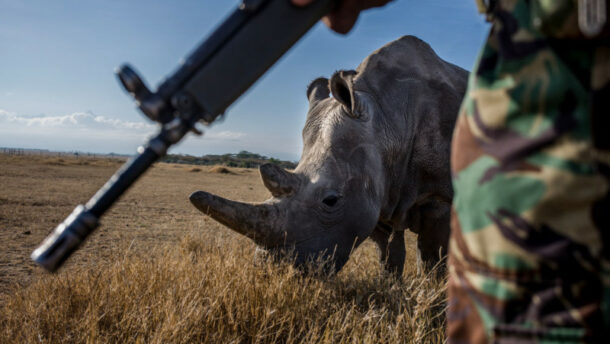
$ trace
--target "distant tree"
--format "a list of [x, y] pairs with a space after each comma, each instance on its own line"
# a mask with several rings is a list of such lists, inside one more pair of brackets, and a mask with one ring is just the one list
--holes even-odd
[[232, 167], [238, 167], [255, 168], [265, 163], [273, 163], [284, 168], [290, 169], [295, 168], [296, 164], [293, 162], [280, 160], [275, 158], [263, 156], [258, 154], [243, 150], [235, 154], [207, 155], [197, 157], [190, 155], [182, 155], [170, 154], [161, 159], [162, 162], [199, 165], [222, 165]]

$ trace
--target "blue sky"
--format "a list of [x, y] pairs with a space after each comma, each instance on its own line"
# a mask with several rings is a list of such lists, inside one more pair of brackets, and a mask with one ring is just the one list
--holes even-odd
[[[155, 126], [142, 117], [116, 80], [113, 69], [126, 61], [135, 66], [153, 88], [177, 66], [177, 61], [195, 47], [239, 2], [231, 0], [168, 1], [112, 0], [0, 0], [0, 147], [46, 148], [51, 150], [131, 153], [155, 130]], [[416, 35], [429, 43], [442, 58], [470, 70], [488, 29], [483, 17], [478, 14], [473, 0], [397, 0], [382, 8], [364, 12], [352, 32], [345, 36], [335, 34], [319, 23], [260, 80], [228, 110], [224, 120], [206, 131], [204, 137], [189, 136], [170, 152], [197, 155], [235, 152], [245, 150], [290, 160], [299, 160], [302, 145], [300, 133], [304, 123], [307, 109], [305, 89], [310, 80], [320, 76], [329, 76], [338, 69], [354, 69], [364, 57], [384, 44], [406, 34]]]

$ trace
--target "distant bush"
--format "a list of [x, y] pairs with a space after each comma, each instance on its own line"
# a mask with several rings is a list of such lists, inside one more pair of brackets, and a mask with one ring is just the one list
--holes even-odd
[[214, 166], [208, 170], [208, 172], [213, 173], [230, 174], [234, 173], [225, 167], [219, 166]]
[[235, 154], [211, 155], [206, 155], [199, 157], [187, 155], [180, 155], [170, 154], [161, 159], [161, 162], [181, 164], [202, 165], [218, 165], [230, 167], [247, 168], [256, 168], [265, 163], [272, 163], [286, 169], [294, 169], [298, 165], [294, 162], [281, 160], [270, 157], [262, 156], [258, 154], [246, 151], [241, 151]]

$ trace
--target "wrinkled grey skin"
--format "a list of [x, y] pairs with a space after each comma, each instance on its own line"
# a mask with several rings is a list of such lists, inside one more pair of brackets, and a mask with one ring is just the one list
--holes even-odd
[[418, 258], [425, 265], [434, 265], [446, 254], [449, 232], [450, 204], [452, 196], [449, 161], [450, 140], [461, 100], [465, 91], [467, 71], [440, 59], [426, 43], [413, 36], [406, 36], [384, 46], [365, 59], [355, 71], [339, 71], [329, 80], [322, 78], [312, 81], [307, 91], [310, 104], [303, 135], [304, 146], [301, 160], [293, 173], [268, 164], [259, 167], [263, 182], [274, 196], [263, 203], [249, 204], [231, 201], [202, 191], [192, 193], [190, 200], [201, 211], [251, 239], [261, 247], [275, 254], [284, 254], [289, 250], [297, 265], [316, 258], [328, 259], [336, 272], [346, 263], [352, 250], [369, 237], [378, 244], [383, 265], [388, 271], [402, 273], [405, 256], [404, 230], [409, 229], [418, 234]]

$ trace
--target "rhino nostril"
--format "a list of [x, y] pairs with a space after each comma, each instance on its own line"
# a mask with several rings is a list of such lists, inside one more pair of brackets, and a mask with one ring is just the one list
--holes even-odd
[[339, 198], [337, 196], [331, 195], [333, 196], [329, 196], [325, 198], [324, 198], [322, 202], [326, 205], [330, 207], [332, 207], [337, 203]]

